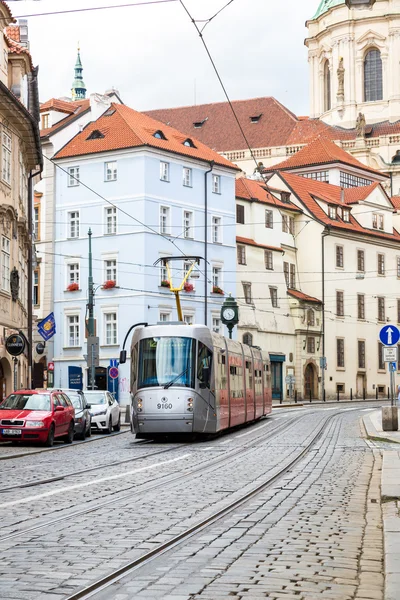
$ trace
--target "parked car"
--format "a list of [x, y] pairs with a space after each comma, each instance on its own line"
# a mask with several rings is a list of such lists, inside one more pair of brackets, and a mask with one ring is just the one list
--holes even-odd
[[90, 411], [92, 420], [91, 421], [92, 429], [109, 433], [120, 430], [120, 426], [121, 418], [119, 405], [111, 393], [107, 391], [93, 390], [85, 390], [85, 397], [90, 403], [91, 407]]
[[43, 443], [48, 446], [52, 446], [55, 439], [61, 438], [67, 443], [72, 443], [74, 435], [74, 424], [75, 410], [69, 397], [60, 390], [35, 389], [37, 390], [18, 390], [8, 396], [0, 405], [0, 441], [22, 441]]
[[91, 417], [90, 410], [91, 406], [88, 403], [84, 393], [80, 390], [72, 389], [63, 389], [63, 391], [70, 399], [75, 409], [75, 422], [74, 437], [75, 439], [84, 440], [86, 436], [91, 437]]

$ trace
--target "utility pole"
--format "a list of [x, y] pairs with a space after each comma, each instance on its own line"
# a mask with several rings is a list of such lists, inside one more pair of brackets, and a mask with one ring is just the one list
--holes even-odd
[[88, 256], [89, 260], [88, 294], [88, 323], [87, 330], [88, 328], [87, 347], [87, 363], [90, 370], [90, 381], [91, 389], [93, 390], [95, 385], [96, 347], [95, 336], [94, 305], [93, 273], [92, 268], [92, 249], [91, 240], [92, 232], [90, 227], [88, 232], [89, 246], [89, 252]]

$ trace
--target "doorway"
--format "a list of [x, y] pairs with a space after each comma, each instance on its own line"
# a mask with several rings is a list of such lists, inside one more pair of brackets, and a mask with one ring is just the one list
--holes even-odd
[[271, 362], [271, 373], [272, 395], [272, 399], [277, 399], [282, 401], [283, 397], [283, 393], [282, 370], [282, 362]]
[[316, 390], [316, 370], [313, 364], [309, 363], [305, 368], [304, 377], [304, 399], [307, 400], [317, 397]]
[[363, 398], [364, 391], [366, 388], [366, 377], [365, 373], [359, 373], [357, 374], [356, 385], [356, 392], [357, 398]]
[[[95, 382], [94, 389], [99, 390], [107, 390], [107, 369], [103, 367], [95, 367]], [[91, 371], [89, 368], [87, 372], [87, 377], [88, 383], [87, 388], [91, 390]]]
[[12, 373], [11, 368], [6, 358], [0, 359], [0, 401], [1, 403], [12, 390]]

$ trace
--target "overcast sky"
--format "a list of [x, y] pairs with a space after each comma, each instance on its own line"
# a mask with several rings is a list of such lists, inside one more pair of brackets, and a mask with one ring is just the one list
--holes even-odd
[[[135, 109], [140, 110], [224, 101], [224, 95], [200, 39], [179, 1], [172, 1], [163, 5], [158, 4], [47, 16], [30, 16], [29, 21], [29, 36], [34, 64], [39, 64], [40, 101], [44, 101], [52, 97], [70, 96], [78, 40], [80, 44], [84, 78], [89, 93], [105, 91], [113, 86], [118, 89], [124, 102]], [[307, 33], [304, 22], [315, 13], [320, 0], [235, 0], [204, 29], [204, 37], [231, 99], [242, 99], [260, 96], [273, 96], [299, 115], [308, 115], [308, 72], [307, 53], [303, 43]], [[8, 3], [15, 16], [30, 15], [37, 13], [141, 2], [146, 0], [12, 0]], [[195, 19], [207, 19], [225, 5], [229, 0], [183, 0]]]

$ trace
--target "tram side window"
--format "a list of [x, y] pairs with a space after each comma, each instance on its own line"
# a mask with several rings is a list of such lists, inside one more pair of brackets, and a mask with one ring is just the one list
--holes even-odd
[[246, 388], [252, 390], [253, 386], [252, 366], [252, 365], [251, 361], [246, 361]]
[[131, 364], [131, 387], [136, 382], [137, 376], [138, 355], [138, 344], [136, 344], [133, 349], [132, 351]]
[[212, 360], [212, 352], [201, 342], [199, 342], [198, 347], [197, 379], [200, 381], [201, 387], [210, 387], [211, 374]]
[[231, 396], [234, 398], [244, 398], [243, 381], [243, 367], [241, 366], [230, 365], [230, 384]]
[[264, 383], [265, 387], [270, 387], [270, 377], [269, 366], [268, 364], [264, 364], [263, 371], [264, 369]]
[[259, 369], [255, 369], [254, 373], [255, 377], [255, 392], [257, 396], [263, 395], [262, 394], [262, 371]]
[[224, 354], [219, 353], [217, 361], [217, 374], [216, 389], [223, 390], [227, 389], [227, 385], [226, 364], [226, 358]]

